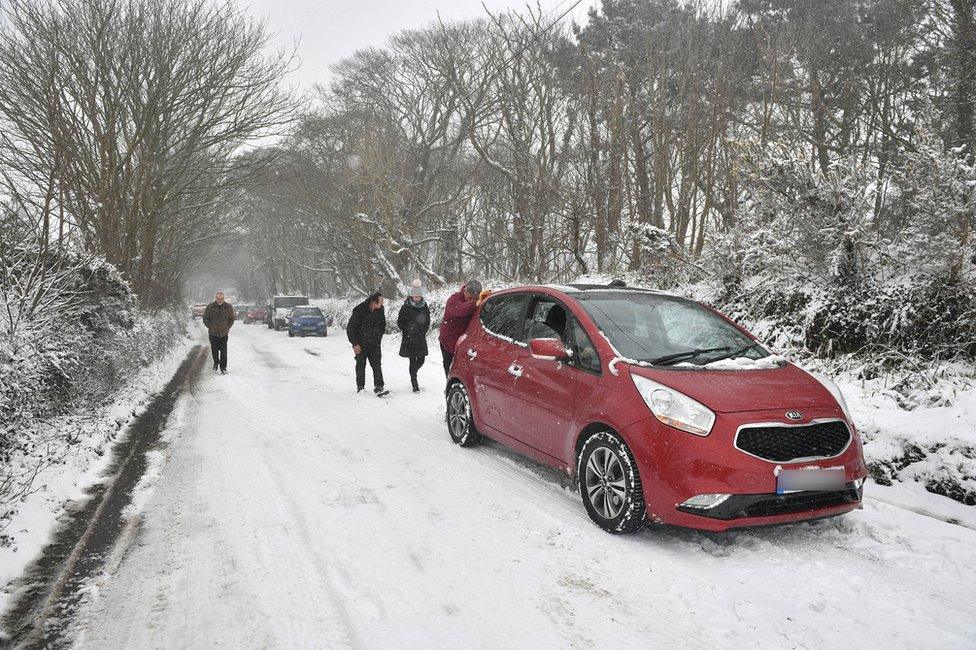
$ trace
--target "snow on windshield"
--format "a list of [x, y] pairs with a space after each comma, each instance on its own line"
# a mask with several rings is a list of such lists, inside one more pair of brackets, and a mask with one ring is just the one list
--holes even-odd
[[670, 357], [687, 353], [689, 357], [675, 360], [697, 365], [717, 360], [729, 354], [755, 360], [769, 355], [759, 344], [750, 348], [755, 342], [719, 316], [690, 300], [656, 294], [613, 292], [602, 292], [587, 296], [581, 303], [618, 351], [621, 357], [648, 362], [653, 361], [662, 362]]

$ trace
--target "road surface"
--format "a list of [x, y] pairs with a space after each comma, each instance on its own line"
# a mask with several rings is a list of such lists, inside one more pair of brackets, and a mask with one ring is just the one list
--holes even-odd
[[868, 498], [864, 510], [823, 522], [721, 535], [657, 528], [627, 537], [609, 536], [589, 522], [573, 488], [559, 474], [522, 460], [494, 444], [464, 450], [451, 444], [443, 422], [442, 373], [436, 352], [421, 372], [422, 394], [410, 393], [406, 360], [396, 356], [397, 339], [387, 341], [384, 362], [390, 397], [354, 393], [353, 358], [341, 330], [326, 339], [293, 339], [258, 325], [236, 326], [231, 334], [229, 375], [203, 374], [181, 399], [164, 436], [166, 442], [135, 498], [132, 515], [138, 524], [86, 594], [86, 603], [67, 630], [80, 647], [339, 647], [660, 646], [971, 647], [976, 643], [976, 532]]

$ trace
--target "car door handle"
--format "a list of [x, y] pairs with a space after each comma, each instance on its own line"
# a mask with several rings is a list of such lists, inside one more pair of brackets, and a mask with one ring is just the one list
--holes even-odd
[[470, 348], [467, 350], [467, 354], [469, 358], [469, 359], [473, 361], [477, 356], [477, 352]]
[[523, 374], [523, 370], [522, 366], [520, 366], [513, 362], [508, 368], [508, 373], [519, 379]]

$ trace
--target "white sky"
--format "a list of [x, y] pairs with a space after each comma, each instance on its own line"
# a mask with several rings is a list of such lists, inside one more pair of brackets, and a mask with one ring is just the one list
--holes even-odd
[[[388, 36], [400, 30], [421, 26], [437, 20], [438, 11], [444, 21], [486, 16], [481, 0], [367, 0], [351, 1], [329, 0], [239, 0], [253, 16], [266, 18], [271, 31], [276, 33], [276, 45], [290, 50], [297, 40], [301, 68], [292, 75], [292, 82], [308, 90], [315, 83], [328, 83], [330, 65], [361, 48], [382, 45]], [[484, 0], [484, 6], [494, 14], [509, 9], [525, 10], [527, 0]], [[570, 7], [575, 0], [538, 0], [543, 10], [554, 18]], [[585, 21], [588, 9], [598, 4], [598, 0], [583, 0], [570, 15], [580, 22]], [[534, 8], [537, 0], [530, 0]]]

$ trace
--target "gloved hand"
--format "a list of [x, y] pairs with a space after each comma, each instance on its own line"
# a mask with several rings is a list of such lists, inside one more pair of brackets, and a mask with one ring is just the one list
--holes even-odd
[[491, 294], [491, 290], [482, 290], [478, 297], [476, 305], [480, 306]]

